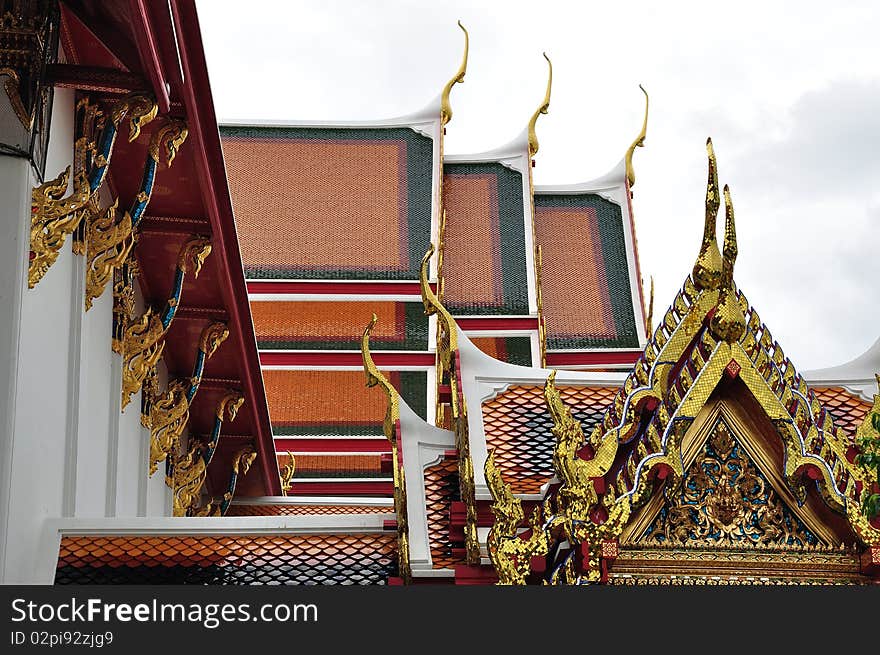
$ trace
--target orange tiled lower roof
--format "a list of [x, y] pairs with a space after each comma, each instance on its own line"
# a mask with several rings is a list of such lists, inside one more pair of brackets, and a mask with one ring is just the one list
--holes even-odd
[[452, 550], [453, 545], [449, 537], [451, 503], [460, 499], [457, 461], [453, 459], [443, 459], [440, 463], [425, 469], [424, 478], [428, 534], [433, 568], [448, 568], [464, 563], [463, 559], [453, 555]]
[[61, 539], [55, 584], [122, 583], [139, 584], [160, 582], [210, 584], [384, 584], [389, 575], [396, 575], [397, 535], [393, 533], [250, 536], [67, 536]]
[[[382, 473], [381, 466], [381, 454], [375, 454], [363, 455], [359, 454], [349, 455], [323, 454], [301, 454], [295, 456], [295, 468], [294, 477], [345, 477], [378, 476]], [[278, 453], [279, 467], [287, 464], [289, 459], [286, 453]]]
[[298, 424], [306, 426], [328, 423], [355, 424], [381, 424], [384, 419], [387, 401], [383, 394], [365, 386], [365, 379], [363, 371], [289, 370], [263, 370], [263, 377], [272, 425]]
[[[552, 457], [555, 441], [551, 431], [553, 424], [552, 418], [546, 408], [541, 385], [529, 386], [512, 386], [494, 398], [483, 403], [482, 409], [487, 448], [495, 450], [495, 461], [505, 481], [510, 485], [513, 494], [539, 494], [541, 486], [554, 476]], [[617, 387], [586, 387], [566, 386], [559, 388], [561, 396], [575, 418], [581, 421], [586, 437], [594, 424], [601, 420], [604, 411], [615, 395]]]
[[[289, 370], [263, 369], [262, 374], [274, 434], [381, 434], [386, 408], [386, 397], [379, 389], [366, 387], [364, 373], [360, 370]], [[386, 375], [414, 411], [423, 415], [425, 411], [426, 375], [423, 371], [389, 371]]]
[[811, 387], [820, 402], [832, 415], [835, 425], [844, 429], [847, 433], [854, 434], [873, 404], [853, 394], [840, 387], [829, 387], [823, 388]]
[[347, 301], [332, 302], [310, 301], [252, 301], [250, 305], [257, 339], [262, 342], [321, 341], [358, 341], [372, 314], [376, 313], [380, 320], [374, 328], [370, 343], [404, 337], [403, 305], [392, 301]]

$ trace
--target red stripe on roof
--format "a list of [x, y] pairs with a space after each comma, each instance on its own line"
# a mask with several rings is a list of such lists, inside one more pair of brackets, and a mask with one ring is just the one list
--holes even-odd
[[534, 317], [510, 318], [472, 317], [455, 317], [455, 321], [461, 329], [465, 331], [488, 330], [500, 331], [523, 330], [537, 330], [538, 326], [538, 319]]
[[387, 453], [391, 451], [390, 443], [385, 437], [379, 437], [372, 439], [347, 439], [343, 438], [309, 439], [304, 439], [294, 436], [276, 437], [275, 442], [276, 451], [280, 454], [289, 451], [304, 453], [340, 452], [365, 453]]
[[[281, 281], [249, 280], [247, 284], [248, 293], [253, 295], [266, 294], [289, 294], [293, 295], [316, 294], [343, 294], [355, 297], [359, 295], [404, 295], [421, 296], [421, 291], [419, 282], [403, 282], [399, 283], [385, 282], [340, 282], [318, 281]], [[436, 289], [436, 284], [431, 284], [431, 289]]]
[[[361, 353], [324, 351], [320, 352], [288, 352], [260, 351], [260, 365], [268, 366], [364, 366]], [[435, 362], [435, 356], [431, 353], [411, 353], [373, 352], [373, 359], [378, 366], [392, 368], [402, 366], [433, 367]]]
[[362, 481], [354, 482], [310, 482], [296, 479], [288, 495], [293, 496], [312, 496], [317, 495], [340, 496], [393, 496], [393, 482]]
[[569, 365], [615, 365], [624, 364], [631, 365], [635, 363], [642, 354], [642, 350], [632, 350], [630, 351], [610, 351], [588, 352], [565, 352], [547, 353], [546, 358], [547, 365], [557, 367]]

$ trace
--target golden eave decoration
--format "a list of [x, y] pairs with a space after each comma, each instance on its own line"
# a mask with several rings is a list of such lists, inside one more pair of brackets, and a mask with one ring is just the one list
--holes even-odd
[[552, 84], [552, 63], [546, 53], [542, 53], [548, 64], [548, 77], [545, 95], [542, 103], [535, 111], [528, 123], [528, 142], [529, 156], [533, 158], [539, 149], [539, 144], [536, 132], [536, 125], [538, 118], [541, 114], [547, 114], [549, 110]]
[[635, 175], [632, 161], [634, 152], [636, 147], [643, 147], [646, 134], [648, 119], [649, 100], [648, 93], [640, 83], [639, 87], [645, 96], [645, 107], [644, 118], [642, 128], [639, 134], [627, 150], [625, 158], [626, 172], [626, 176], [630, 189], [635, 185]]
[[708, 178], [705, 205], [704, 231], [699, 253], [693, 268], [692, 279], [697, 289], [717, 289], [720, 284], [722, 264], [722, 258], [717, 244], [716, 225], [717, 214], [720, 206], [720, 199], [716, 157], [710, 137], [706, 144], [708, 159]]
[[398, 537], [398, 563], [400, 574], [406, 584], [411, 583], [411, 573], [409, 551], [409, 541], [408, 518], [405, 473], [402, 464], [398, 432], [400, 424], [400, 401], [398, 392], [383, 373], [377, 367], [370, 352], [369, 341], [372, 331], [378, 320], [374, 313], [370, 322], [365, 329], [361, 341], [361, 349], [367, 387], [380, 386], [387, 399], [387, 407], [384, 423], [384, 433], [391, 446], [395, 512], [396, 512]]
[[480, 544], [477, 532], [477, 519], [473, 464], [470, 452], [468, 430], [467, 408], [463, 393], [457, 382], [455, 354], [458, 350], [457, 327], [453, 317], [443, 305], [431, 288], [428, 278], [428, 265], [435, 246], [431, 243], [421, 262], [419, 278], [425, 314], [429, 316], [437, 314], [437, 356], [436, 373], [438, 384], [447, 379], [451, 390], [451, 408], [453, 428], [456, 438], [457, 455], [461, 496], [466, 508], [466, 519], [464, 528], [467, 563], [474, 565], [480, 561]]
[[460, 67], [454, 76], [447, 82], [442, 91], [441, 98], [441, 108], [440, 112], [441, 120], [441, 126], [445, 126], [451, 119], [453, 114], [450, 101], [450, 94], [453, 87], [456, 83], [463, 83], [467, 68], [469, 45], [469, 34], [459, 19], [458, 24], [464, 34], [464, 51]]

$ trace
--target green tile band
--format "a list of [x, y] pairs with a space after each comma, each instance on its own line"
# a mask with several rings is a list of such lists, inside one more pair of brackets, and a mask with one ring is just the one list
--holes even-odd
[[[391, 351], [395, 350], [412, 351], [426, 351], [428, 347], [428, 318], [424, 313], [424, 306], [420, 303], [403, 303], [405, 314], [404, 338], [400, 340], [383, 340], [374, 336], [369, 343], [372, 351]], [[305, 338], [290, 340], [280, 340], [264, 339], [258, 340], [258, 349], [265, 350], [354, 350], [359, 351], [361, 347], [360, 336], [349, 340], [317, 340]]]

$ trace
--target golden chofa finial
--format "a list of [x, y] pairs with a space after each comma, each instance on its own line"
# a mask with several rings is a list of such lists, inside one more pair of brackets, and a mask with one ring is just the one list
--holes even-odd
[[466, 72], [467, 66], [469, 46], [469, 35], [459, 19], [458, 25], [464, 33], [465, 40], [464, 51], [461, 64], [456, 74], [447, 83], [443, 89], [441, 97], [441, 126], [444, 126], [451, 120], [452, 114], [451, 104], [449, 99], [452, 88], [456, 83], [463, 83]]
[[728, 186], [726, 184], [723, 191], [725, 201], [726, 213], [725, 235], [723, 249], [723, 259], [720, 283], [720, 297], [710, 323], [711, 330], [715, 337], [733, 343], [739, 340], [746, 328], [746, 320], [733, 286], [733, 273], [734, 265], [738, 252], [734, 219], [734, 212]]
[[626, 176], [630, 189], [635, 185], [635, 175], [632, 160], [634, 152], [636, 147], [643, 147], [646, 136], [646, 132], [648, 120], [649, 98], [647, 92], [640, 83], [639, 87], [645, 96], [645, 109], [643, 123], [641, 131], [628, 149], [625, 157], [626, 169]]
[[373, 329], [379, 320], [374, 312], [372, 318], [363, 333], [361, 343], [363, 366], [366, 377], [366, 387], [380, 386], [389, 401], [384, 422], [384, 433], [394, 447], [396, 447], [395, 423], [400, 418], [399, 407], [399, 397], [397, 392], [386, 376], [379, 370], [373, 359], [369, 346], [369, 342]]
[[721, 253], [718, 248], [716, 236], [716, 220], [720, 202], [718, 185], [717, 164], [711, 138], [706, 143], [709, 168], [706, 197], [704, 231], [699, 254], [693, 269], [692, 275], [695, 286], [699, 289], [718, 289], [720, 282], [722, 263]]
[[552, 83], [552, 63], [546, 53], [542, 53], [548, 64], [548, 78], [545, 96], [543, 102], [533, 114], [528, 124], [528, 138], [529, 156], [533, 158], [540, 148], [535, 129], [537, 120], [540, 114], [547, 114], [549, 109]]

